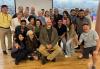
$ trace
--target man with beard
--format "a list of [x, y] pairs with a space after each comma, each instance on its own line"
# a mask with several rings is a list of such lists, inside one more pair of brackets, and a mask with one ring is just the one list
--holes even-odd
[[48, 62], [49, 61], [55, 61], [55, 57], [61, 52], [61, 49], [57, 44], [59, 38], [57, 32], [57, 31], [52, 25], [52, 23], [50, 19], [48, 19], [45, 27], [42, 28], [40, 32], [40, 42], [41, 44], [39, 48], [39, 52], [42, 54], [41, 58], [42, 64], [44, 64]]

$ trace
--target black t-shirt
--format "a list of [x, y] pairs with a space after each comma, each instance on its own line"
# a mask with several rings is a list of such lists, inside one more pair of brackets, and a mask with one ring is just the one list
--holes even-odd
[[68, 31], [67, 30], [66, 26], [62, 24], [62, 26], [60, 28], [58, 25], [54, 26], [57, 30], [58, 34], [58, 36], [64, 35], [62, 34]]
[[57, 15], [54, 14], [54, 21], [56, 24], [57, 25], [58, 24], [58, 20], [63, 18], [63, 16], [59, 14]]

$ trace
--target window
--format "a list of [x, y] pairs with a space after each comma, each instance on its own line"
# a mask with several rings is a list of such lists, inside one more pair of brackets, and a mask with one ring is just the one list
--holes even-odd
[[7, 5], [9, 9], [9, 13], [12, 15], [15, 14], [15, 0], [0, 0], [0, 6], [3, 5]]

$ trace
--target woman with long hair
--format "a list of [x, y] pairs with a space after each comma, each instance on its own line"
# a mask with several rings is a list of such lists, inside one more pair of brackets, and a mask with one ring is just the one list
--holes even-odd
[[62, 39], [61, 46], [65, 48], [64, 51], [64, 53], [65, 57], [69, 57], [74, 54], [74, 47], [77, 46], [78, 42], [77, 38], [78, 38], [76, 33], [74, 29], [74, 24], [73, 26], [72, 22], [70, 18], [67, 18], [67, 25], [66, 23], [67, 28], [67, 32], [66, 32], [64, 37]]
[[25, 36], [21, 33], [19, 33], [16, 37], [14, 45], [11, 52], [11, 55], [14, 59], [15, 57], [15, 64], [18, 65], [20, 63], [18, 62], [22, 62], [20, 61], [24, 59], [27, 57], [27, 50], [25, 42]]

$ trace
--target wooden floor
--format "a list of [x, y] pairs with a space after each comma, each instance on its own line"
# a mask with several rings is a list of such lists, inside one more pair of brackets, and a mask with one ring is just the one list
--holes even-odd
[[[15, 65], [14, 63], [14, 59], [11, 58], [10, 53], [10, 51], [8, 55], [3, 55], [1, 49], [0, 51], [0, 69], [88, 69], [88, 65], [89, 61], [85, 59], [77, 59], [77, 54], [74, 56], [70, 58], [66, 58], [61, 56], [58, 57], [56, 62], [51, 62], [44, 65], [41, 64], [40, 61], [31, 61], [29, 60], [21, 62], [19, 65]], [[97, 64], [97, 69], [100, 69], [100, 56], [97, 58], [99, 58]]]

